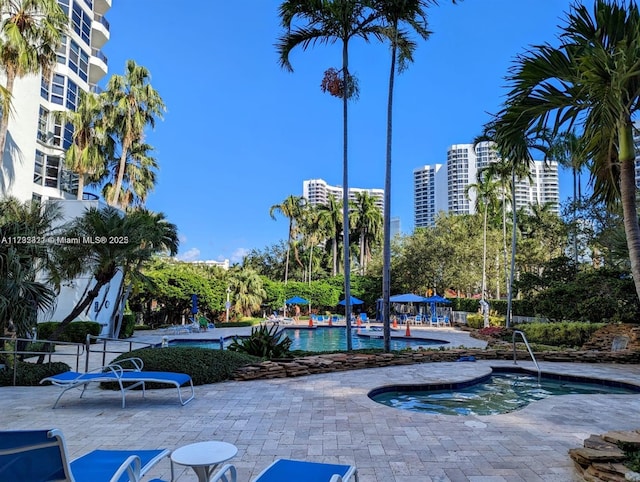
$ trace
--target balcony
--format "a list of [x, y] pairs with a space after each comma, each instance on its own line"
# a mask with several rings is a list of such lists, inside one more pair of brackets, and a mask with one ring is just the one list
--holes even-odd
[[109, 40], [110, 36], [110, 28], [109, 23], [104, 16], [96, 14], [92, 23], [91, 39], [91, 43], [94, 48], [99, 49]]
[[92, 49], [92, 55], [89, 59], [89, 84], [97, 84], [99, 80], [107, 74], [108, 70], [108, 63], [107, 58], [100, 50], [96, 49]]
[[99, 14], [103, 14], [112, 7], [112, 0], [94, 0], [94, 9], [95, 13]]

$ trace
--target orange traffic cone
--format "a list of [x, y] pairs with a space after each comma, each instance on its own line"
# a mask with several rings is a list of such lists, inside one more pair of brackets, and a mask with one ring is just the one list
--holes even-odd
[[395, 329], [397, 329], [398, 328], [397, 319], [395, 316], [393, 319], [392, 327]]
[[358, 327], [361, 327], [362, 326], [362, 322], [360, 316], [358, 316], [357, 319], [356, 323]]
[[405, 335], [406, 337], [410, 337], [411, 336], [410, 327], [409, 321], [407, 319], [406, 326], [406, 330]]
[[309, 327], [313, 327], [314, 326], [313, 323], [313, 319], [311, 318], [309, 318]]

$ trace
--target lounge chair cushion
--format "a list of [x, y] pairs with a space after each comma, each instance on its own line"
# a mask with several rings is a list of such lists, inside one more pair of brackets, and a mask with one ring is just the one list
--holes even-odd
[[263, 471], [254, 482], [274, 482], [293, 481], [316, 482], [330, 482], [334, 475], [338, 475], [346, 482], [355, 472], [355, 467], [347, 465], [343, 465], [322, 463], [283, 459], [277, 460]]

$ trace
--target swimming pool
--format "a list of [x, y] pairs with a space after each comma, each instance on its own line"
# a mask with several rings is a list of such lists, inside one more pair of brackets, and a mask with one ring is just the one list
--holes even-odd
[[[331, 351], [346, 350], [346, 329], [342, 327], [318, 327], [313, 329], [303, 328], [285, 327], [284, 334], [292, 340], [291, 350], [316, 351]], [[391, 338], [391, 350], [398, 350], [424, 348], [435, 348], [447, 345], [449, 341], [415, 337]], [[362, 329], [352, 329], [352, 349], [377, 348], [383, 348], [382, 332]], [[216, 340], [174, 340], [169, 343], [170, 346], [193, 346], [214, 349], [220, 349], [220, 342]], [[229, 337], [224, 339], [225, 348], [232, 342], [233, 338]]]
[[395, 408], [432, 414], [459, 415], [491, 415], [511, 412], [522, 408], [534, 401], [556, 395], [577, 394], [640, 394], [640, 387], [628, 384], [575, 377], [543, 375], [539, 384], [537, 376], [519, 370], [499, 371], [494, 369], [494, 373], [469, 382], [450, 384], [445, 388], [443, 384], [381, 387], [371, 391], [368, 396], [376, 402]]

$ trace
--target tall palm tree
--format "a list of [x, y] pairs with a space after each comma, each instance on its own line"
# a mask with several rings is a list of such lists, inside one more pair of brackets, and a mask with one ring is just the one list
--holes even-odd
[[560, 133], [552, 139], [549, 149], [546, 153], [547, 158], [555, 161], [563, 167], [571, 169], [573, 180], [573, 200], [572, 207], [573, 229], [573, 241], [574, 261], [577, 266], [578, 260], [578, 227], [576, 224], [577, 219], [578, 199], [582, 197], [581, 192], [580, 174], [583, 167], [588, 163], [584, 156], [584, 152], [585, 146], [584, 137], [577, 135], [573, 130]]
[[328, 197], [326, 205], [317, 205], [318, 215], [318, 222], [319, 226], [326, 234], [331, 241], [332, 261], [332, 276], [336, 276], [339, 272], [338, 267], [338, 243], [343, 232], [343, 215], [344, 211], [342, 207], [342, 201], [338, 201], [331, 193]]
[[[0, 43], [0, 66], [5, 73], [6, 79], [3, 98], [6, 100], [12, 98], [15, 79], [42, 72], [43, 77], [48, 77], [50, 69], [56, 64], [56, 51], [59, 47], [68, 25], [68, 18], [56, 0], [5, 0], [0, 3], [0, 35], [3, 39]], [[9, 110], [3, 110], [0, 120], [0, 161], [3, 157], [6, 143], [9, 119]]]
[[163, 101], [159, 94], [150, 84], [150, 73], [145, 67], [137, 65], [134, 60], [127, 60], [124, 76], [114, 75], [110, 78], [106, 89], [102, 94], [105, 99], [105, 118], [111, 133], [119, 140], [121, 152], [111, 199], [107, 200], [111, 206], [119, 205], [122, 185], [126, 170], [126, 165], [130, 150], [135, 143], [142, 143], [144, 138], [144, 131], [147, 126], [155, 127], [156, 119], [162, 119], [162, 114], [166, 109]]
[[73, 129], [72, 143], [65, 153], [65, 163], [67, 168], [78, 175], [78, 186], [77, 199], [82, 200], [85, 183], [96, 181], [105, 173], [107, 166], [107, 161], [113, 148], [112, 139], [106, 134], [102, 117], [103, 108], [101, 96], [88, 92], [80, 91], [78, 106], [76, 111], [60, 111], [56, 113], [63, 123], [69, 123]]
[[371, 258], [371, 248], [373, 244], [379, 243], [381, 235], [381, 229], [383, 217], [378, 207], [375, 203], [375, 199], [366, 191], [356, 192], [352, 219], [354, 228], [359, 237], [359, 249], [360, 257], [359, 262], [361, 270], [361, 275], [365, 275], [367, 265]]
[[494, 179], [492, 173], [486, 168], [480, 170], [477, 174], [477, 182], [473, 184], [468, 185], [466, 189], [466, 193], [469, 199], [469, 195], [472, 190], [476, 192], [475, 207], [476, 211], [483, 210], [483, 250], [482, 279], [481, 294], [484, 301], [487, 290], [486, 270], [487, 262], [487, 226], [489, 209], [496, 210], [499, 201], [497, 194], [499, 183]]
[[[286, 0], [278, 8], [282, 26], [287, 31], [278, 39], [277, 48], [281, 67], [289, 71], [294, 71], [288, 57], [293, 48], [300, 46], [304, 50], [317, 43], [325, 44], [342, 43], [342, 90], [341, 94], [343, 110], [343, 230], [345, 305], [347, 332], [350, 333], [351, 325], [350, 283], [349, 202], [348, 159], [348, 102], [352, 89], [353, 81], [349, 69], [349, 43], [352, 39], [360, 37], [367, 41], [372, 36], [380, 38], [379, 26], [375, 24], [378, 13], [368, 8], [368, 2], [357, 0]], [[351, 336], [347, 336], [347, 349], [351, 351]]]
[[640, 298], [640, 228], [636, 204], [635, 165], [635, 152], [633, 140], [633, 121], [640, 109], [640, 77], [638, 73], [638, 60], [640, 56], [640, 12], [634, 0], [625, 1], [595, 0], [592, 11], [584, 5], [575, 4], [566, 15], [565, 25], [561, 27], [560, 45], [556, 47], [546, 44], [532, 48], [516, 60], [508, 78], [511, 87], [502, 116], [513, 116], [515, 128], [522, 131], [534, 125], [541, 126], [551, 125], [556, 132], [568, 124], [579, 123], [586, 143], [585, 157], [592, 160], [591, 175], [594, 187], [594, 197], [605, 201], [610, 205], [621, 202], [632, 273], [638, 297]]
[[285, 268], [285, 274], [284, 283], [287, 284], [288, 279], [290, 256], [290, 252], [293, 245], [296, 258], [299, 262], [299, 257], [295, 243], [298, 232], [298, 224], [303, 214], [304, 209], [306, 205], [306, 199], [300, 196], [291, 195], [285, 199], [282, 203], [271, 206], [269, 213], [272, 219], [276, 219], [275, 214], [278, 213], [289, 219], [288, 240]]

